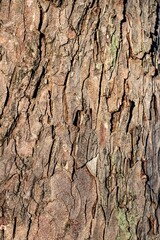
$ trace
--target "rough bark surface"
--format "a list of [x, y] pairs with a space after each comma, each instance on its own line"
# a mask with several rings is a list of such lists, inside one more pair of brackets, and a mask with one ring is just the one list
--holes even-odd
[[153, 0], [43, 0], [0, 0], [0, 7], [0, 156], [0, 239], [9, 240], [62, 240], [134, 240], [138, 239], [159, 240], [160, 236], [160, 107], [160, 14], [159, 1]]

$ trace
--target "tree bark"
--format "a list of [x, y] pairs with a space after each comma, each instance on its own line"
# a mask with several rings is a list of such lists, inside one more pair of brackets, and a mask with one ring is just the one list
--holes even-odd
[[122, 240], [160, 240], [160, 103], [160, 5], [159, 0], [51, 0], [0, 0], [0, 71], [1, 75], [0, 94], [0, 239], [8, 240], [12, 239], [21, 240]]

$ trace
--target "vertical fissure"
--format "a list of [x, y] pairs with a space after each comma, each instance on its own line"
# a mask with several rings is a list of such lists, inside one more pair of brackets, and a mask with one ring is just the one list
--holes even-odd
[[129, 117], [126, 128], [126, 133], [128, 133], [129, 128], [133, 114], [133, 110], [135, 106], [135, 102], [131, 100], [130, 101], [130, 108]]

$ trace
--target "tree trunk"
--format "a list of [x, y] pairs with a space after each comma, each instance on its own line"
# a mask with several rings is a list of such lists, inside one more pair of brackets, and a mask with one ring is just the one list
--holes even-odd
[[159, 0], [52, 0], [0, 0], [0, 70], [1, 74], [0, 99], [0, 239], [9, 240], [90, 240], [160, 240], [160, 235], [160, 80], [159, 76], [160, 66], [160, 5]]

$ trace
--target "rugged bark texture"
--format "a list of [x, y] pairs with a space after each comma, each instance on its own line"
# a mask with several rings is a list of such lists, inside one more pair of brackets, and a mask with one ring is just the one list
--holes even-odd
[[159, 22], [160, 17], [159, 2], [155, 0], [61, 0], [0, 0], [0, 71], [1, 75], [0, 92], [0, 239], [33, 240], [90, 240], [134, 240], [139, 239], [160, 240], [160, 118], [160, 79], [158, 74], [160, 70], [160, 31]]

